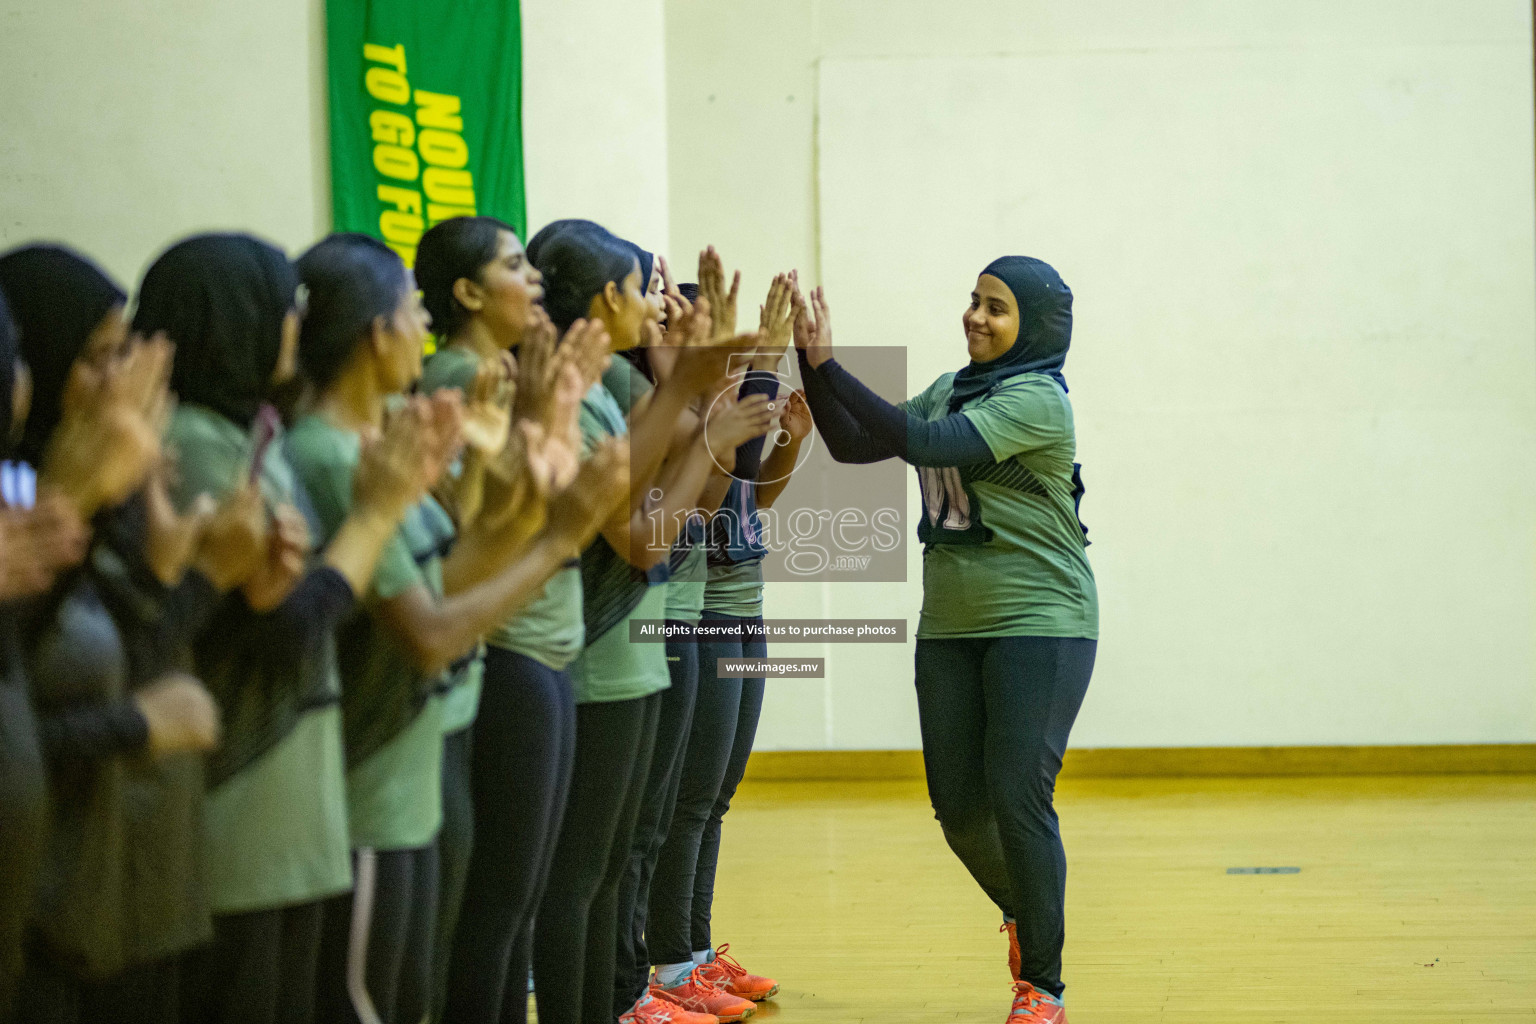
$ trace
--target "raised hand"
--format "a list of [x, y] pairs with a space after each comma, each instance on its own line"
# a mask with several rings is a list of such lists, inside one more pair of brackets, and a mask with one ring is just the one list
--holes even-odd
[[[759, 347], [761, 335], [750, 333], [703, 345], [685, 344], [678, 352], [672, 375], [685, 389], [694, 394], [701, 394], [712, 388], [718, 379], [740, 364], [742, 357], [750, 357]], [[702, 315], [697, 307], [691, 323], [697, 324]], [[699, 307], [706, 305], [702, 300]]]
[[754, 438], [765, 435], [771, 427], [775, 413], [775, 402], [765, 395], [753, 394], [733, 401], [722, 395], [700, 428], [712, 455], [718, 461], [732, 455], [738, 446]]
[[502, 358], [482, 360], [468, 393], [463, 412], [463, 440], [468, 447], [488, 457], [494, 457], [506, 445], [511, 424], [515, 385], [514, 381], [515, 365], [509, 353], [503, 353]]
[[242, 589], [248, 605], [259, 613], [270, 611], [285, 601], [305, 572], [307, 557], [311, 546], [308, 522], [293, 505], [281, 504], [272, 509], [270, 530], [267, 544], [258, 565]]
[[427, 444], [429, 483], [434, 486], [458, 457], [464, 442], [464, 409], [460, 390], [444, 387], [425, 400], [424, 413], [425, 435]]
[[260, 573], [271, 545], [276, 542], [282, 524], [274, 523], [274, 529], [269, 530], [267, 511], [258, 486], [252, 483], [228, 494], [215, 510], [203, 519], [192, 564], [222, 592], [247, 583]]
[[188, 675], [177, 673], [160, 678], [134, 693], [133, 700], [148, 724], [148, 748], [153, 756], [162, 757], [180, 753], [204, 753], [217, 748], [221, 738], [219, 711], [212, 697], [198, 680]]
[[823, 290], [820, 286], [813, 291], [809, 303], [799, 289], [797, 274], [791, 274], [794, 285], [794, 338], [797, 349], [803, 351], [810, 366], [815, 369], [832, 356], [830, 318]]
[[[152, 473], [144, 490], [146, 532], [143, 553], [147, 565], [162, 584], [169, 587], [178, 584], [197, 551], [204, 528], [218, 509], [218, 501], [210, 494], [199, 494], [185, 514], [179, 513], [170, 498], [167, 478], [171, 471], [163, 458]], [[218, 572], [219, 567], [214, 565], [215, 574], [208, 576], [219, 590], [229, 589]]]
[[63, 415], [44, 456], [40, 484], [50, 486], [70, 500], [86, 520], [101, 508], [119, 504], [142, 486], [160, 459], [160, 439], [171, 408], [168, 386], [173, 348], [163, 336], [158, 335], [131, 348], [123, 357], [100, 369], [79, 360], [72, 369], [61, 403]]
[[762, 370], [775, 369], [792, 339], [795, 312], [793, 304], [794, 290], [789, 273], [775, 276], [770, 286], [765, 302], [760, 308], [760, 320], [759, 331], [763, 339], [758, 356], [754, 361], [754, 368]]
[[438, 454], [425, 400], [417, 398], [387, 418], [382, 432], [363, 438], [358, 465], [353, 478], [353, 502], [355, 508], [375, 510], [390, 518], [398, 518], [406, 508], [420, 500], [436, 479]]
[[785, 402], [780, 422], [781, 428], [788, 434], [791, 441], [802, 441], [811, 434], [814, 428], [814, 421], [803, 390], [798, 389], [791, 392]]
[[712, 245], [700, 253], [698, 277], [700, 298], [708, 302], [712, 318], [714, 339], [719, 342], [736, 335], [737, 301], [741, 279], [740, 270], [734, 273], [729, 290], [725, 287], [725, 270], [720, 255]]
[[0, 602], [33, 596], [47, 591], [60, 571], [82, 560], [88, 547], [89, 531], [69, 501], [54, 493], [44, 492], [31, 509], [0, 508]]
[[581, 466], [570, 486], [549, 497], [546, 532], [574, 553], [586, 547], [596, 535], [601, 525], [619, 505], [628, 500], [630, 482], [628, 442], [622, 438], [608, 438], [598, 444], [593, 453]]

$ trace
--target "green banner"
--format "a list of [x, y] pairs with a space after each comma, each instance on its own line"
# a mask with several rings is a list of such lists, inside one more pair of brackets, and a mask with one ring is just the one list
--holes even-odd
[[480, 214], [499, 217], [524, 235], [526, 223], [521, 127], [521, 45], [518, 0], [326, 0], [333, 228], [369, 234], [386, 241], [411, 267], [421, 233], [437, 222], [454, 216]]

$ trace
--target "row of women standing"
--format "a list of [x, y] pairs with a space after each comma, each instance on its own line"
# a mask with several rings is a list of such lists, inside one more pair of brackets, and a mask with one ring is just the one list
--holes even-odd
[[[701, 263], [702, 298], [661, 286], [663, 264], [589, 221], [551, 224], [524, 251], [510, 228], [484, 217], [442, 222], [423, 237], [413, 275], [387, 246], [359, 235], [331, 235], [294, 262], [249, 235], [198, 236], [171, 247], [145, 273], [130, 326], [124, 293], [86, 259], [57, 246], [32, 246], [0, 257], [0, 359], [15, 429], [0, 528], [0, 634], [6, 658], [0, 697], [0, 1013], [26, 1021], [519, 1021], [531, 963], [541, 1022], [741, 1019], [776, 987], [713, 950], [708, 918], [721, 822], [751, 746], [763, 682], [715, 679], [714, 657], [750, 648], [630, 643], [631, 619], [742, 621], [762, 613], [755, 501], [772, 501], [810, 424], [802, 400], [778, 401], [771, 373], [789, 343], [788, 280], [775, 281], [758, 335], [735, 335], [735, 296], [711, 251]], [[762, 441], [776, 418], [783, 441], [764, 457]], [[438, 352], [422, 367], [429, 324], [438, 332]]]

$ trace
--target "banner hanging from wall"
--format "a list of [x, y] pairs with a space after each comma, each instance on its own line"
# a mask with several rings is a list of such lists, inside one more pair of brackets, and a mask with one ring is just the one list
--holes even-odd
[[333, 226], [336, 230], [362, 232], [384, 240], [412, 267], [421, 232], [449, 217], [480, 214], [502, 218], [524, 237], [526, 223], [521, 124], [521, 49], [519, 7], [516, 0], [326, 0]]

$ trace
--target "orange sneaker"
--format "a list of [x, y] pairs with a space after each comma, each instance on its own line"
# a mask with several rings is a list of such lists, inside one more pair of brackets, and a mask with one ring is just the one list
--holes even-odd
[[723, 1024], [745, 1020], [755, 1012], [756, 1004], [733, 995], [719, 986], [704, 980], [699, 968], [695, 967], [680, 985], [665, 989], [657, 984], [651, 984], [650, 994], [660, 999], [676, 1004], [686, 1010], [713, 1015]]
[[715, 951], [714, 958], [698, 968], [700, 975], [707, 981], [742, 999], [757, 1002], [770, 998], [779, 992], [779, 984], [772, 979], [748, 973], [735, 959], [727, 954], [729, 943], [723, 943]]
[[1017, 926], [1015, 922], [1006, 922], [999, 928], [999, 932], [1007, 932], [1009, 939], [1009, 946], [1008, 961], [1012, 979], [1016, 982], [1020, 980], [1021, 960], [1021, 953], [1017, 933]]
[[719, 1019], [711, 1014], [694, 1013], [674, 1003], [657, 998], [647, 993], [628, 1011], [619, 1018], [619, 1024], [719, 1024]]
[[1028, 981], [1019, 981], [1013, 985], [1014, 997], [1013, 1008], [1004, 1024], [1068, 1024], [1064, 1007], [1059, 1000], [1036, 989]]

